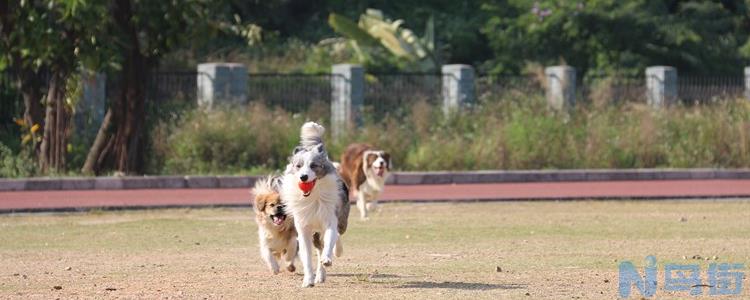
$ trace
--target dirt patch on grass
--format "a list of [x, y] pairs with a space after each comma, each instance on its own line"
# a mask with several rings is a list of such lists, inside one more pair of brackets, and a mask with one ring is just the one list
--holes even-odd
[[[617, 297], [619, 262], [630, 260], [642, 271], [646, 255], [655, 255], [661, 271], [665, 263], [698, 263], [704, 275], [710, 262], [750, 263], [750, 201], [718, 201], [602, 202], [541, 202], [442, 204], [387, 204], [367, 222], [360, 221], [352, 214], [349, 231], [344, 235], [345, 255], [334, 261], [327, 282], [310, 289], [300, 289], [301, 273], [270, 276], [258, 255], [256, 229], [250, 209], [185, 209], [34, 215], [0, 215], [0, 298], [115, 297], [156, 298], [287, 298], [475, 298], [486, 299], [509, 298], [534, 299], [541, 298], [596, 299]], [[657, 296], [688, 297], [688, 293], [666, 293], [660, 281]], [[750, 296], [746, 281], [742, 296]]]

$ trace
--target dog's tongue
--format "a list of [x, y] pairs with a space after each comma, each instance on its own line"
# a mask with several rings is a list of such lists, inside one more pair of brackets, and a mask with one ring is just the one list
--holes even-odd
[[304, 194], [308, 194], [314, 188], [316, 181], [317, 180], [312, 180], [314, 181], [306, 182], [299, 182], [298, 187], [299, 185], [300, 190], [302, 190]]
[[273, 223], [276, 225], [281, 225], [285, 219], [285, 216], [281, 216], [273, 218]]
[[377, 175], [381, 177], [383, 176], [384, 172], [384, 167], [382, 167], [377, 170]]

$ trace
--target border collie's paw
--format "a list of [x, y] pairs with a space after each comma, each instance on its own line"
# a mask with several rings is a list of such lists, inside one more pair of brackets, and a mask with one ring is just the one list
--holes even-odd
[[322, 262], [323, 266], [328, 267], [332, 266], [332, 259], [329, 257], [322, 257], [321, 260], [321, 264]]
[[310, 287], [314, 287], [314, 282], [313, 284], [314, 279], [312, 277], [310, 278], [304, 278], [302, 283], [301, 287], [306, 288]]

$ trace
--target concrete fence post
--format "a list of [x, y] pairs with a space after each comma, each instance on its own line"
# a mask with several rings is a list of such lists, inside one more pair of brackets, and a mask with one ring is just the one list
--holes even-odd
[[447, 115], [462, 108], [473, 104], [474, 98], [474, 70], [472, 66], [460, 64], [453, 64], [451, 65], [443, 65], [441, 69], [442, 73], [442, 82], [443, 112]]
[[218, 104], [243, 104], [247, 103], [248, 97], [247, 93], [248, 87], [248, 75], [246, 65], [239, 63], [204, 63], [198, 65], [197, 84], [198, 102], [199, 106], [209, 109]]
[[655, 108], [662, 108], [673, 104], [677, 101], [678, 87], [678, 76], [677, 71], [675, 68], [667, 66], [653, 66], [646, 69], [647, 100], [649, 105]]
[[570, 109], [574, 107], [576, 101], [575, 97], [576, 91], [576, 72], [575, 68], [568, 66], [553, 66], [545, 68], [546, 88], [546, 98], [549, 106], [557, 110]]
[[352, 127], [362, 125], [362, 108], [364, 101], [364, 69], [362, 66], [350, 64], [337, 64], [332, 67], [331, 80], [332, 93], [331, 110], [331, 120], [332, 134], [334, 138], [338, 138], [342, 136]]
[[748, 100], [750, 100], [750, 67], [745, 67], [744, 70], [744, 78], [745, 94], [745, 98]]
[[80, 82], [82, 90], [81, 97], [76, 106], [76, 113], [74, 119], [77, 132], [82, 132], [88, 136], [95, 135], [105, 115], [106, 89], [106, 74], [84, 69], [80, 71]]

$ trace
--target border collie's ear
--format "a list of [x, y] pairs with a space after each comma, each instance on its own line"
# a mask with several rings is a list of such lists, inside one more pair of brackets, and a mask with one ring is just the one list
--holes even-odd
[[294, 155], [303, 150], [304, 148], [302, 146], [299, 146], [295, 147], [293, 151], [293, 155]]
[[324, 153], [325, 151], [324, 145], [322, 143], [320, 144], [316, 147], [316, 148], [319, 153]]
[[387, 162], [387, 168], [388, 170], [392, 170], [392, 162], [390, 154], [386, 152], [383, 153], [383, 157]]

